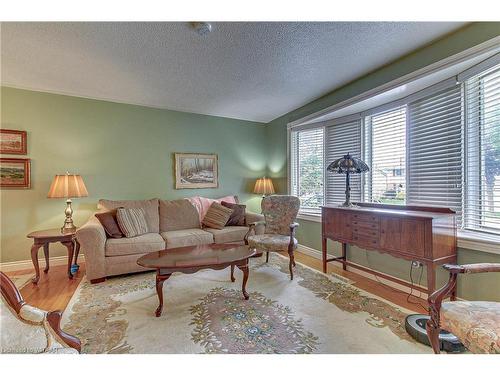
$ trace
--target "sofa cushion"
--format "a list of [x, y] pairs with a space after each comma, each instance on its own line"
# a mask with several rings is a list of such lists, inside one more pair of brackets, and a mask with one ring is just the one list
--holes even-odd
[[203, 226], [216, 229], [222, 229], [226, 224], [231, 216], [233, 209], [225, 207], [219, 203], [213, 202], [206, 214], [202, 222]]
[[159, 200], [159, 224], [160, 232], [199, 228], [201, 227], [198, 213], [195, 207], [186, 199], [170, 201], [166, 200]]
[[192, 197], [187, 198], [185, 199], [191, 202], [191, 203], [196, 209], [199, 215], [199, 219], [201, 223], [202, 222], [208, 210], [213, 202], [221, 203], [223, 201], [231, 203], [238, 203], [238, 196], [228, 196], [216, 199], [207, 198], [198, 196]]
[[117, 211], [117, 219], [118, 225], [122, 233], [128, 238], [135, 237], [148, 233], [148, 226], [145, 217], [145, 211], [141, 208], [118, 208]]
[[218, 229], [206, 228], [204, 230], [211, 233], [213, 235], [215, 243], [221, 243], [236, 242], [243, 241], [245, 235], [248, 231], [249, 228], [245, 226], [227, 226], [222, 229]]
[[225, 207], [233, 209], [233, 212], [230, 217], [227, 223], [225, 224], [228, 226], [242, 226], [246, 225], [245, 219], [245, 215], [246, 205], [244, 205], [222, 201], [221, 204]]
[[95, 216], [99, 221], [104, 228], [106, 233], [107, 237], [116, 238], [120, 238], [124, 236], [120, 229], [117, 222], [116, 215], [117, 210], [105, 211], [107, 212], [96, 213]]
[[122, 207], [125, 208], [142, 208], [144, 209], [146, 221], [148, 225], [148, 232], [153, 233], [159, 233], [159, 200], [156, 198], [148, 200], [128, 200], [116, 201], [112, 200], [100, 199], [98, 204], [98, 208], [101, 212], [108, 211]]
[[166, 249], [165, 240], [157, 233], [148, 233], [135, 237], [127, 238], [107, 239], [105, 246], [105, 256], [109, 257], [136, 254], [146, 253]]
[[193, 229], [188, 229], [172, 231], [166, 231], [161, 233], [161, 235], [165, 240], [167, 249], [186, 246], [198, 245], [205, 244], [209, 244], [213, 243], [213, 234], [198, 228]]

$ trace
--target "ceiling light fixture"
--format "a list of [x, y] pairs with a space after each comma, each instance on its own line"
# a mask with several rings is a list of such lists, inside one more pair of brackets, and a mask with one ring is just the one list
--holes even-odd
[[211, 32], [212, 30], [212, 26], [210, 23], [206, 22], [193, 22], [192, 25], [195, 31], [200, 35], [205, 35]]

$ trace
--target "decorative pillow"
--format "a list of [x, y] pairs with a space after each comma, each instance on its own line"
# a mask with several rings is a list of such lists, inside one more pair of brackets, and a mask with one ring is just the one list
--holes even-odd
[[117, 215], [117, 209], [101, 213], [96, 213], [95, 216], [99, 221], [104, 228], [104, 229], [108, 238], [122, 238], [123, 234], [119, 228], [116, 215]]
[[226, 224], [234, 211], [230, 208], [225, 207], [219, 203], [215, 202], [210, 206], [202, 222], [204, 226], [216, 229], [223, 229]]
[[134, 237], [148, 233], [148, 227], [145, 216], [145, 212], [143, 208], [118, 208], [117, 211], [117, 220], [119, 227], [122, 232], [127, 238]]
[[230, 217], [227, 223], [226, 222], [226, 226], [245, 226], [245, 215], [246, 205], [242, 205], [233, 203], [230, 203], [223, 201], [220, 203], [225, 207], [232, 209], [233, 209], [233, 212]]
[[198, 196], [194, 196], [196, 197], [192, 197], [184, 198], [191, 202], [192, 205], [197, 209], [199, 216], [201, 222], [202, 222], [208, 210], [213, 202], [221, 203], [223, 201], [230, 203], [237, 203], [237, 196], [228, 196], [216, 199], [207, 198]]

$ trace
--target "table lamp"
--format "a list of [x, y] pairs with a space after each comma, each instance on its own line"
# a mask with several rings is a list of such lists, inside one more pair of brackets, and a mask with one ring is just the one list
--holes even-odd
[[274, 194], [275, 192], [272, 180], [265, 177], [264, 177], [257, 179], [254, 189], [254, 193], [258, 194], [262, 194], [263, 198], [267, 195]]
[[350, 207], [354, 206], [350, 200], [350, 174], [358, 174], [363, 173], [369, 171], [369, 167], [365, 162], [358, 158], [354, 157], [348, 154], [334, 161], [327, 167], [327, 171], [334, 173], [341, 174], [346, 174], [346, 188], [345, 192], [346, 200], [341, 206], [346, 207]]
[[66, 203], [67, 205], [65, 211], [66, 218], [63, 226], [61, 229], [61, 233], [71, 232], [76, 229], [72, 219], [73, 210], [71, 205], [72, 203], [71, 198], [88, 197], [88, 192], [82, 178], [80, 175], [75, 175], [67, 173], [63, 175], [56, 175], [53, 180], [47, 196], [49, 198], [67, 198]]

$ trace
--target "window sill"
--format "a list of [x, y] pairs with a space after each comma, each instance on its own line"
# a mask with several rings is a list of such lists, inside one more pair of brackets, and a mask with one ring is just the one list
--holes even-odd
[[299, 213], [297, 216], [297, 219], [302, 220], [304, 220], [314, 222], [321, 223], [321, 214], [300, 213]]
[[[500, 255], [500, 236], [482, 234], [469, 231], [457, 231], [457, 247], [476, 251], [480, 251]], [[299, 213], [296, 219], [319, 223], [321, 223], [321, 215], [317, 214], [313, 214]]]
[[457, 246], [462, 248], [479, 251], [496, 254], [500, 255], [500, 236], [490, 235], [486, 234], [482, 234], [470, 231], [460, 231], [460, 229], [457, 233], [458, 240]]

